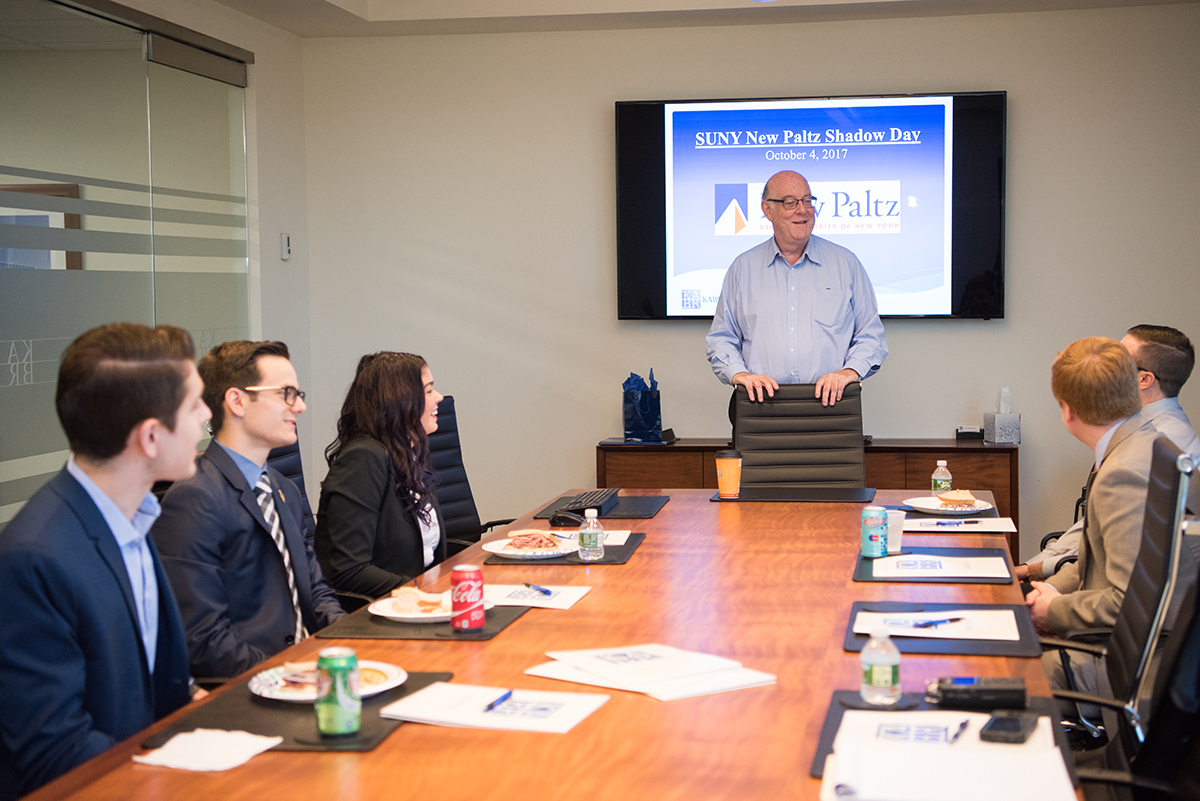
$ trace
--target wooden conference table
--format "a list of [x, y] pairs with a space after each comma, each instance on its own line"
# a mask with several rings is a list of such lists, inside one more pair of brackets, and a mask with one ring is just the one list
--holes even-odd
[[[920, 602], [1020, 603], [1018, 586], [854, 583], [851, 578], [859, 545], [859, 503], [710, 503], [711, 490], [633, 490], [624, 494], [672, 496], [653, 520], [605, 520], [606, 528], [645, 531], [648, 536], [626, 565], [617, 566], [557, 566], [529, 564], [482, 567], [488, 583], [589, 584], [593, 589], [570, 611], [532, 609], [492, 640], [479, 642], [307, 639], [259, 668], [315, 656], [319, 649], [335, 644], [353, 646], [362, 658], [392, 662], [410, 671], [453, 671], [455, 681], [501, 687], [611, 693], [608, 702], [566, 735], [498, 732], [403, 724], [371, 753], [267, 752], [228, 772], [199, 773], [144, 766], [129, 760], [145, 737], [180, 716], [187, 708], [45, 787], [31, 798], [148, 799], [364, 799], [406, 798], [451, 801], [455, 799], [816, 799], [820, 783], [808, 773], [832, 691], [857, 688], [861, 677], [858, 656], [841, 648], [851, 606], [855, 600], [904, 600]], [[721, 655], [778, 676], [778, 685], [663, 703], [643, 695], [529, 677], [521, 671], [544, 661], [543, 652], [652, 642]], [[1047, 681], [1038, 659], [905, 655], [902, 665], [903, 690], [920, 693], [928, 679], [956, 675], [1023, 676], [1032, 695], [1049, 695]], [[924, 536], [905, 534], [905, 544], [1003, 547], [1003, 535]], [[484, 561], [476, 546], [417, 579], [423, 590], [447, 590], [453, 563]], [[897, 503], [913, 491], [879, 491], [875, 503]], [[547, 527], [527, 514], [508, 528]]]

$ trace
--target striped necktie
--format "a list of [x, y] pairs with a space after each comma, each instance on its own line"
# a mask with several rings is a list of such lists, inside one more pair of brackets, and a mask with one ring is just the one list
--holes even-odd
[[307, 636], [302, 619], [295, 577], [290, 555], [285, 542], [278, 513], [275, 507], [271, 483], [268, 476], [264, 471], [255, 488], [259, 505], [272, 538], [282, 557], [296, 619], [295, 641], [299, 642]]

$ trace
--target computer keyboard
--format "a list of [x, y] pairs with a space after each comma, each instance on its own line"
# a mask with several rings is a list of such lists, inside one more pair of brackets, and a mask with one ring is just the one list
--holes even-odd
[[599, 517], [605, 515], [616, 505], [619, 488], [602, 488], [579, 494], [562, 505], [557, 511], [569, 511], [582, 514], [587, 508], [597, 508]]

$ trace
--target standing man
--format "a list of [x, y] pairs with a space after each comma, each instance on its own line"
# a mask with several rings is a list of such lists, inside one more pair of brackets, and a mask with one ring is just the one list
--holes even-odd
[[877, 372], [887, 355], [886, 338], [871, 283], [860, 261], [851, 251], [812, 234], [816, 215], [807, 179], [791, 170], [772, 175], [764, 189], [761, 209], [774, 228], [774, 237], [737, 257], [726, 275], [707, 339], [707, 355], [713, 370], [723, 383], [746, 386], [752, 401], [773, 395], [779, 384], [814, 383], [824, 406], [840, 400], [845, 386]]
[[102, 752], [185, 704], [190, 698], [185, 635], [175, 599], [148, 531], [161, 510], [150, 489], [157, 480], [180, 480], [195, 473], [194, 454], [210, 414], [202, 400], [191, 337], [179, 328], [125, 323], [94, 328], [71, 343], [60, 359], [55, 408], [72, 451], [65, 468], [35, 493], [0, 535], [0, 773], [0, 800], [21, 796]]
[[[1089, 479], [1083, 533], [1078, 562], [1066, 565], [1047, 582], [1032, 582], [1032, 590], [1025, 599], [1038, 632], [1061, 637], [1074, 633], [1111, 631], [1121, 605], [1140, 546], [1153, 443], [1160, 433], [1140, 412], [1137, 372], [1133, 356], [1119, 343], [1107, 338], [1095, 337], [1076, 341], [1059, 354], [1052, 366], [1052, 388], [1066, 429], [1094, 453], [1095, 469]], [[1101, 658], [1070, 652], [1080, 690], [1093, 693], [1098, 689]], [[1064, 689], [1068, 687], [1056, 652], [1048, 652], [1042, 659], [1053, 688]]]
[[[1130, 328], [1121, 342], [1137, 362], [1138, 389], [1142, 405], [1141, 414], [1185, 453], [1200, 455], [1200, 440], [1176, 397], [1191, 374], [1195, 360], [1193, 345], [1182, 332], [1170, 327], [1143, 324]], [[1018, 580], [1044, 580], [1054, 574], [1061, 559], [1078, 554], [1083, 524], [1081, 519], [1026, 564], [1015, 566]], [[1200, 511], [1200, 482], [1195, 482], [1189, 498], [1189, 505], [1193, 511]]]
[[297, 441], [296, 420], [306, 407], [285, 343], [236, 341], [215, 346], [199, 363], [200, 376], [205, 379], [204, 399], [213, 413], [214, 439], [199, 460], [195, 477], [175, 484], [163, 499], [163, 514], [152, 530], [178, 598], [186, 629], [193, 676], [224, 678], [235, 676], [345, 615], [324, 579], [313, 551], [303, 535], [300, 494], [291, 481], [265, 463], [271, 450]]

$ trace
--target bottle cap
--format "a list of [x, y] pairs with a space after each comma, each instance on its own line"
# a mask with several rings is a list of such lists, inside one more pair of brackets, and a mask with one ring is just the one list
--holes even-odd
[[874, 626], [871, 631], [871, 637], [875, 639], [889, 639], [889, 630], [886, 624], [880, 623]]
[[942, 467], [947, 465], [947, 461], [945, 460], [938, 460], [937, 462], [937, 466]]
[[585, 518], [590, 519], [594, 519], [598, 517], [598, 509], [593, 508], [586, 509], [584, 514]]

